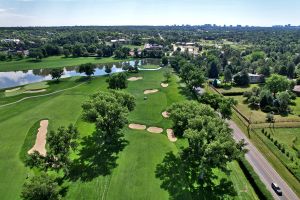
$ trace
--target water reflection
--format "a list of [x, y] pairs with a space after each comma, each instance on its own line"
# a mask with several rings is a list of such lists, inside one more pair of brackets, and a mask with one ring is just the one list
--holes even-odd
[[[35, 69], [31, 70], [27, 70], [10, 72], [0, 72], [0, 88], [5, 88], [14, 87], [26, 84], [48, 80], [52, 80], [50, 73], [52, 69]], [[144, 59], [142, 60], [136, 60], [124, 62], [111, 63], [107, 64], [101, 64], [96, 67], [94, 75], [97, 76], [106, 75], [105, 66], [111, 68], [112, 73], [121, 72], [123, 67], [128, 66], [136, 66], [138, 67], [142, 65], [152, 64], [153, 65], [160, 65], [160, 59]], [[85, 74], [78, 72], [78, 67], [64, 67], [64, 75], [61, 77], [64, 78], [75, 76], [85, 76]]]

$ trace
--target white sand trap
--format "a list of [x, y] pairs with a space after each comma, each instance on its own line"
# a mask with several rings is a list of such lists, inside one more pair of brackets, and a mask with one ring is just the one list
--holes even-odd
[[163, 131], [163, 129], [158, 127], [150, 127], [146, 130], [151, 133], [162, 133]]
[[144, 78], [142, 77], [131, 77], [126, 80], [130, 81], [134, 81], [141, 80]]
[[146, 126], [145, 125], [137, 124], [129, 124], [129, 128], [137, 130], [145, 130], [146, 128]]
[[165, 88], [169, 86], [169, 84], [165, 83], [161, 83], [161, 87]]
[[20, 87], [16, 88], [7, 90], [4, 91], [7, 93], [9, 93], [17, 91], [21, 89]]
[[40, 129], [39, 127], [38, 131], [35, 144], [28, 152], [28, 154], [32, 154], [35, 151], [39, 152], [40, 155], [45, 156], [46, 156], [46, 137], [48, 125], [48, 120], [43, 120], [41, 121], [40, 122]]
[[144, 94], [152, 94], [157, 92], [160, 91], [156, 89], [152, 89], [150, 90], [146, 90], [145, 89]]
[[162, 116], [165, 118], [169, 118], [170, 117], [170, 113], [166, 112], [168, 111], [163, 111], [165, 112], [162, 112]]
[[29, 90], [22, 92], [25, 93], [37, 93], [44, 92], [47, 90], [45, 89], [42, 89], [38, 90]]
[[175, 137], [174, 133], [172, 129], [167, 129], [167, 134], [169, 141], [174, 142], [178, 141], [177, 140], [176, 135]]

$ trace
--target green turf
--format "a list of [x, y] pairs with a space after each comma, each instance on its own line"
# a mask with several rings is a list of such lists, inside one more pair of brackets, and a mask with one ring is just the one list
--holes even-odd
[[72, 57], [66, 58], [62, 56], [51, 56], [53, 57], [48, 57], [43, 59], [39, 62], [36, 61], [29, 58], [28, 58], [21, 60], [15, 61], [17, 60], [9, 61], [0, 61], [0, 71], [4, 72], [6, 71], [27, 70], [33, 69], [50, 68], [59, 68], [71, 66], [75, 66], [86, 63], [98, 63], [96, 64], [108, 63], [124, 61], [125, 60], [119, 60], [115, 59], [112, 57], [105, 58], [89, 57]]
[[[87, 136], [92, 133], [94, 129], [93, 125], [82, 121], [81, 116], [81, 105], [84, 100], [88, 98], [88, 95], [100, 90], [107, 90], [106, 77], [97, 77], [88, 82], [79, 81], [79, 78], [71, 78], [62, 80], [58, 85], [50, 81], [46, 93], [75, 86], [82, 83], [80, 86], [54, 95], [31, 99], [29, 99], [17, 104], [0, 108], [0, 128], [1, 132], [0, 137], [0, 169], [1, 173], [0, 186], [0, 191], [1, 199], [18, 199], [27, 174], [31, 172], [25, 167], [19, 157], [20, 152], [24, 151], [22, 147], [27, 134], [34, 124], [41, 119], [45, 118], [49, 119], [49, 130], [53, 130], [62, 125], [66, 126], [70, 123], [74, 123], [78, 126], [81, 137]], [[153, 134], [143, 131], [135, 131], [125, 128], [125, 137], [129, 143], [119, 155], [118, 166], [113, 170], [112, 174], [104, 177], [99, 176], [90, 181], [86, 181], [78, 180], [74, 182], [68, 182], [69, 187], [65, 199], [169, 199], [169, 193], [160, 187], [161, 181], [155, 177], [154, 172], [157, 164], [161, 162], [166, 152], [172, 151], [176, 153], [179, 147], [186, 144], [186, 140], [180, 140], [174, 144], [169, 142], [165, 134]], [[135, 96], [137, 105], [135, 110], [129, 116], [129, 121], [168, 128], [172, 125], [170, 121], [162, 118], [161, 113], [168, 106], [175, 102], [184, 100], [186, 98], [180, 94], [181, 90], [178, 83], [178, 78], [173, 76], [169, 88], [161, 88], [160, 84], [163, 80], [163, 70], [158, 71], [144, 71], [137, 74], [133, 74], [133, 76], [143, 76], [143, 79], [134, 82], [130, 82], [127, 91]], [[241, 169], [236, 165], [230, 166], [233, 172], [230, 178], [234, 183], [235, 189], [240, 195], [242, 199], [257, 199], [256, 195], [252, 192], [247, 193], [238, 192], [251, 187], [242, 173]], [[152, 88], [161, 90], [159, 93], [147, 95], [148, 99], [144, 100], [143, 90]], [[19, 95], [19, 96], [4, 98], [0, 101], [8, 103], [19, 99], [25, 95]], [[240, 176], [240, 178], [233, 178]]]
[[39, 82], [35, 83], [29, 84], [23, 87], [25, 88], [23, 89], [28, 90], [38, 90], [48, 88], [49, 86], [47, 82]]

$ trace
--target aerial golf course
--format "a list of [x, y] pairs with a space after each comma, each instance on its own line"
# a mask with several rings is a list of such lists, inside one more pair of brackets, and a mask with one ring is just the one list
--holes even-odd
[[[162, 184], [164, 177], [157, 176], [157, 165], [161, 163], [168, 152], [178, 153], [181, 147], [187, 145], [186, 139], [178, 138], [176, 142], [168, 140], [167, 129], [172, 128], [172, 122], [161, 114], [173, 103], [183, 101], [187, 98], [178, 77], [173, 74], [167, 87], [160, 84], [164, 81], [163, 73], [164, 69], [156, 71], [142, 71], [136, 74], [129, 74], [129, 77], [141, 77], [133, 81], [129, 81], [128, 88], [124, 90], [136, 97], [136, 108], [128, 115], [129, 124], [142, 125], [146, 126], [144, 130], [133, 129], [126, 126], [123, 130], [125, 136], [126, 144], [117, 156], [116, 166], [111, 166], [111, 173], [105, 173], [100, 171], [87, 179], [74, 178], [65, 183], [66, 189], [63, 199], [169, 199], [182, 189], [179, 184], [166, 186]], [[28, 149], [28, 144], [34, 144], [35, 137], [32, 137], [32, 127], [42, 120], [47, 119], [49, 123], [48, 131], [56, 129], [60, 126], [67, 126], [72, 122], [78, 129], [81, 139], [92, 134], [95, 128], [93, 124], [84, 121], [81, 116], [82, 112], [82, 104], [90, 95], [100, 91], [107, 91], [106, 75], [102, 77], [94, 77], [90, 80], [76, 77], [61, 80], [58, 84], [50, 81], [41, 94], [54, 93], [50, 95], [32, 98], [13, 104], [1, 107], [3, 105], [17, 101], [21, 98], [40, 95], [30, 93], [11, 96], [5, 96], [3, 90], [1, 94], [0, 107], [0, 139], [1, 143], [0, 150], [0, 172], [1, 170], [0, 193], [1, 199], [19, 199], [23, 184], [27, 177], [37, 172], [25, 167], [21, 157]], [[233, 183], [236, 194], [236, 199], [259, 199], [237, 163], [233, 162], [227, 166], [232, 171], [229, 177], [216, 171], [216, 175], [220, 177], [226, 177]], [[174, 169], [174, 178], [181, 174], [175, 174], [178, 170]], [[155, 133], [158, 128], [162, 129], [162, 133]], [[99, 165], [106, 161], [98, 159]], [[191, 200], [187, 192], [184, 197]], [[148, 90], [155, 90], [155, 92], [145, 92]], [[76, 157], [75, 152], [71, 155]], [[209, 199], [209, 195], [204, 198]]]

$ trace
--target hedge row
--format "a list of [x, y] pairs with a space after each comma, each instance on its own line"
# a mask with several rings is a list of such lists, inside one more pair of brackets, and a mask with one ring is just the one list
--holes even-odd
[[272, 194], [270, 192], [266, 187], [264, 183], [261, 181], [259, 177], [255, 172], [252, 167], [249, 163], [245, 158], [242, 158], [238, 160], [240, 167], [249, 181], [256, 193], [260, 200], [273, 200]]

